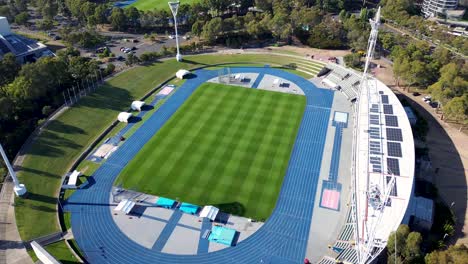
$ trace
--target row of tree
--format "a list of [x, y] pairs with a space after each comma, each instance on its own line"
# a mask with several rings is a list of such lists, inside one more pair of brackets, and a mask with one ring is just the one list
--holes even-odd
[[454, 48], [459, 52], [468, 56], [468, 42], [464, 36], [456, 36], [448, 33], [446, 27], [438, 24], [436, 22], [425, 19], [420, 15], [420, 9], [416, 6], [416, 2], [411, 0], [384, 0], [380, 2], [383, 7], [383, 15], [386, 20], [398, 26], [402, 26], [410, 31], [415, 36], [429, 40], [430, 40], [439, 45], [447, 45]]
[[[0, 62], [0, 111], [0, 132], [1, 140], [8, 154], [13, 157], [25, 140], [43, 118], [45, 118], [55, 110], [56, 108], [64, 103], [63, 91], [70, 87], [75, 86], [83, 80], [100, 77], [98, 62], [79, 56], [79, 52], [71, 48], [69, 48], [59, 53], [57, 57], [45, 57], [40, 59], [34, 63], [26, 64], [22, 66], [17, 63], [14, 55], [10, 53], [5, 55]], [[102, 72], [103, 76], [107, 72]]]
[[400, 225], [396, 231], [391, 233], [388, 239], [387, 246], [387, 250], [388, 256], [387, 263], [391, 264], [396, 263], [400, 264], [407, 263], [445, 264], [454, 263], [467, 263], [468, 257], [468, 248], [464, 245], [457, 245], [451, 246], [443, 250], [436, 250], [424, 256], [424, 252], [421, 250], [423, 242], [423, 236], [418, 232], [411, 232], [409, 227], [406, 225]]
[[[446, 118], [467, 124], [468, 122], [468, 64], [465, 59], [457, 57], [450, 51], [444, 47], [440, 46], [436, 48], [431, 47], [426, 41], [416, 41], [412, 39], [398, 36], [392, 33], [384, 33], [379, 35], [379, 44], [385, 50], [390, 52], [390, 57], [394, 63], [393, 66], [394, 75], [397, 86], [404, 84], [408, 90], [410, 86], [416, 86], [427, 90], [440, 105]], [[388, 16], [398, 14], [398, 21], [402, 21], [414, 19], [413, 13], [417, 12], [411, 4], [405, 0], [400, 0], [396, 1], [384, 1], [384, 13]]]

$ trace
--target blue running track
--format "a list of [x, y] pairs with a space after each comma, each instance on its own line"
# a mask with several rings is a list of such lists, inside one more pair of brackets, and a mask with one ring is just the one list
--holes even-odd
[[307, 98], [307, 104], [275, 209], [270, 217], [258, 231], [235, 246], [214, 252], [194, 255], [173, 255], [146, 248], [129, 239], [114, 222], [108, 204], [113, 183], [121, 171], [126, 165], [201, 84], [209, 79], [217, 77], [217, 71], [199, 70], [195, 72], [197, 77], [186, 82], [129, 138], [119, 148], [93, 175], [94, 183], [89, 188], [77, 190], [65, 204], [65, 210], [71, 212], [71, 221], [75, 238], [86, 259], [91, 263], [213, 263], [302, 263], [305, 255], [321, 164], [333, 97], [333, 91], [317, 88], [310, 82], [298, 76], [281, 70], [268, 68], [231, 68], [232, 73], [243, 73], [252, 72], [262, 74], [268, 73], [293, 82], [303, 90]]

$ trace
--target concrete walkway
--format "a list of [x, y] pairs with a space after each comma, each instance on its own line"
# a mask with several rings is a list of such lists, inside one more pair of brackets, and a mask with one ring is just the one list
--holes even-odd
[[17, 264], [32, 264], [33, 262], [27, 253], [18, 231], [16, 224], [14, 209], [12, 205], [14, 201], [13, 182], [9, 176], [8, 179], [4, 181], [0, 195], [0, 263]]

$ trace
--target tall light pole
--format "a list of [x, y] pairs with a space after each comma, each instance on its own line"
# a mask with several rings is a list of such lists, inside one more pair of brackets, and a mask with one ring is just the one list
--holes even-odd
[[0, 145], [0, 153], [9, 172], [9, 173], [13, 180], [14, 184], [14, 191], [17, 196], [21, 196], [25, 194], [27, 191], [27, 190], [24, 184], [19, 183], [19, 181], [17, 178], [12, 166], [9, 161], [3, 148], [1, 144]]
[[180, 3], [179, 1], [175, 2], [168, 2], [169, 5], [172, 13], [173, 14], [175, 30], [175, 35], [177, 51], [176, 60], [180, 62], [181, 60], [182, 62], [182, 55], [180, 54], [179, 47], [178, 35], [177, 26], [177, 13]]

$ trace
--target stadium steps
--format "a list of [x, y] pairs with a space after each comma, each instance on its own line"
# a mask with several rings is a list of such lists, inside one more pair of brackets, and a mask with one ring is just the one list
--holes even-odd
[[353, 238], [354, 231], [353, 229], [353, 225], [351, 224], [346, 224], [340, 233], [338, 240], [347, 241], [348, 241]]
[[316, 263], [319, 264], [335, 264], [337, 263], [335, 259], [336, 258], [328, 257], [330, 256], [325, 256], [318, 262]]
[[356, 263], [358, 262], [358, 258], [356, 250], [353, 248], [349, 248], [344, 250], [337, 256], [336, 260], [343, 261], [351, 263]]

